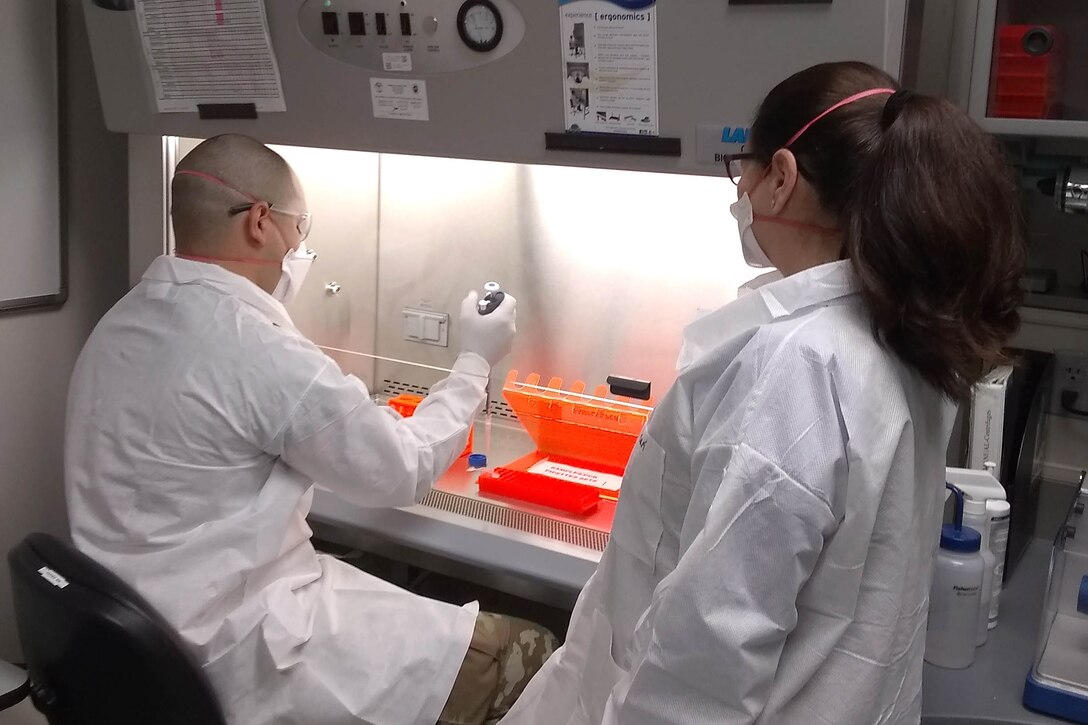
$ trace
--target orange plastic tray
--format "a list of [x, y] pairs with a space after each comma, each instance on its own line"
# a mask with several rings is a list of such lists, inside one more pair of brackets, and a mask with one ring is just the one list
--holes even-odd
[[530, 472], [503, 467], [499, 467], [491, 471], [482, 473], [477, 479], [480, 491], [487, 494], [520, 500], [577, 515], [586, 515], [592, 513], [598, 508], [600, 497], [594, 488]]

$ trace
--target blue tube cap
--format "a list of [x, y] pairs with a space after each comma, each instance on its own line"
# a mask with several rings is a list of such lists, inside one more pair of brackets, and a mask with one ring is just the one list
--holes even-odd
[[981, 547], [981, 536], [978, 531], [968, 526], [963, 526], [958, 530], [954, 524], [945, 524], [942, 528], [940, 542], [940, 547], [947, 550], [970, 553], [979, 551]]
[[1078, 598], [1078, 612], [1085, 614], [1088, 614], [1088, 576], [1084, 576], [1081, 581]]
[[471, 468], [483, 468], [487, 466], [487, 458], [485, 454], [477, 453], [471, 453], [468, 458], [468, 466]]

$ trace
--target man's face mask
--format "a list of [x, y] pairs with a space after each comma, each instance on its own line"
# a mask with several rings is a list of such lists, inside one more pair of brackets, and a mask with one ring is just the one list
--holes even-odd
[[281, 264], [282, 271], [280, 279], [272, 294], [274, 298], [286, 305], [296, 298], [313, 263], [316, 258], [316, 254], [312, 249], [304, 248], [302, 244], [296, 249], [288, 251]]

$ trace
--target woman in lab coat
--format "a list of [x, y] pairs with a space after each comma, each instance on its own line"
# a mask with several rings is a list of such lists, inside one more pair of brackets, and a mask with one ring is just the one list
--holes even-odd
[[932, 565], [941, 521], [945, 456], [957, 400], [964, 399], [984, 364], [1006, 361], [1003, 345], [1017, 326], [1017, 282], [1025, 255], [1016, 188], [998, 145], [950, 103], [900, 90], [890, 76], [866, 64], [844, 63], [814, 66], [778, 84], [764, 100], [751, 129], [750, 146], [729, 165], [740, 199], [730, 208], [738, 221], [746, 260], [754, 266], [775, 266], [782, 274], [685, 329], [678, 378], [647, 424], [628, 465], [609, 547], [575, 607], [567, 642], [544, 667], [503, 722], [509, 724], [795, 723], [837, 725], [920, 722], [922, 662]]

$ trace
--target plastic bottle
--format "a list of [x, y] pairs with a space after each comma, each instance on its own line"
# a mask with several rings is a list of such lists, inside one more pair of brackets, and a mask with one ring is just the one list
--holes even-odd
[[980, 603], [976, 631], [975, 646], [982, 646], [986, 641], [988, 636], [991, 601], [994, 589], [993, 582], [995, 575], [995, 555], [989, 547], [990, 520], [986, 507], [986, 501], [964, 498], [963, 524], [979, 532], [980, 536], [980, 550], [984, 563], [983, 583], [980, 592]]
[[1011, 509], [1010, 504], [1003, 500], [988, 500], [986, 506], [988, 515], [990, 519], [989, 546], [995, 557], [995, 573], [993, 581], [993, 591], [990, 604], [988, 629], [992, 629], [997, 626], [999, 611], [999, 602], [1003, 584]]
[[942, 526], [940, 546], [935, 562], [924, 659], [931, 664], [942, 667], [960, 669], [970, 666], [974, 661], [976, 649], [975, 645], [985, 564], [980, 552], [981, 536], [977, 531], [963, 524], [963, 493], [956, 487], [946, 484], [956, 497], [955, 510], [955, 523]]

